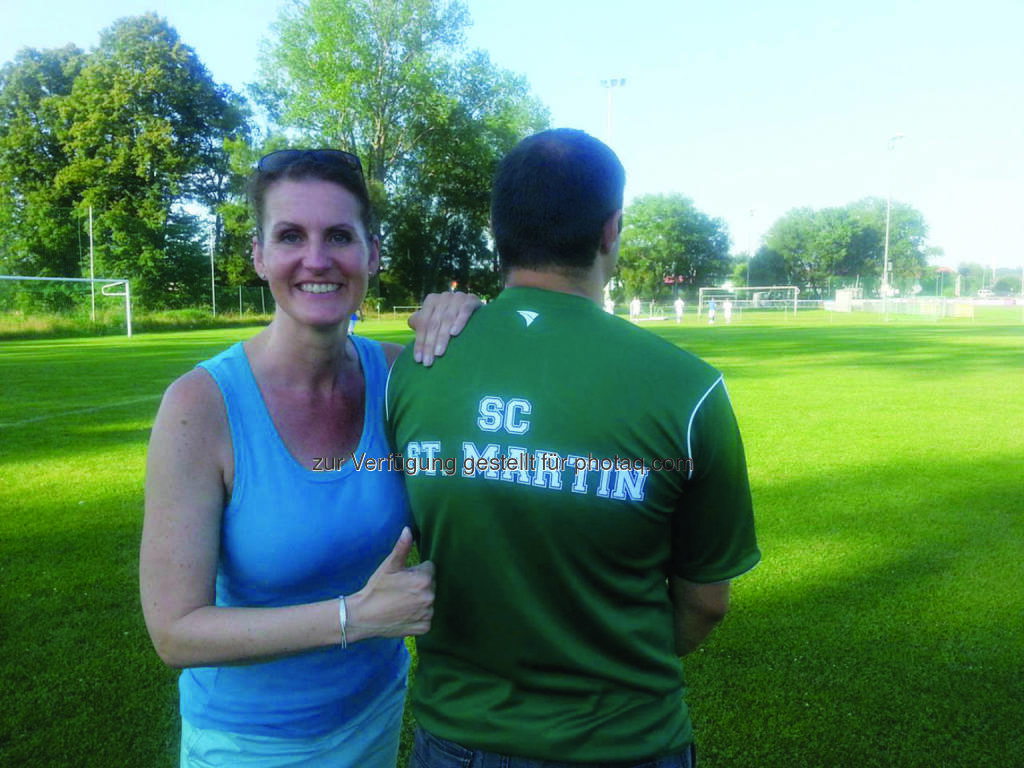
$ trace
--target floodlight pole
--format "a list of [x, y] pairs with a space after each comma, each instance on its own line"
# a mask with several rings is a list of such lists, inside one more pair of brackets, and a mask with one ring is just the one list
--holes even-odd
[[[888, 184], [886, 214], [882, 284], [883, 312], [887, 319], [888, 296], [890, 291], [889, 280], [889, 248], [890, 232], [892, 185], [892, 158], [891, 154], [888, 164]], [[888, 151], [892, 152], [895, 146], [895, 142], [905, 137], [902, 133], [891, 136], [888, 142]]]
[[215, 234], [216, 228], [216, 219], [214, 219], [213, 227], [211, 231], [210, 246], [211, 289], [212, 314], [216, 316], [215, 278], [214, 265]]
[[748, 286], [750, 286], [750, 267], [753, 257], [752, 245], [753, 227], [755, 209], [751, 208], [750, 211], [750, 218], [748, 230], [748, 252], [747, 277], [746, 281]]
[[[89, 227], [90, 249], [90, 281], [94, 281], [94, 251], [93, 228], [93, 217], [92, 206], [89, 206]], [[95, 324], [95, 282], [90, 282], [91, 294], [91, 322]]]
[[606, 143], [610, 144], [611, 138], [611, 122], [612, 100], [612, 89], [616, 87], [624, 87], [626, 83], [626, 78], [613, 78], [611, 79], [604, 79], [600, 81], [601, 86], [605, 88], [607, 93], [606, 122]]

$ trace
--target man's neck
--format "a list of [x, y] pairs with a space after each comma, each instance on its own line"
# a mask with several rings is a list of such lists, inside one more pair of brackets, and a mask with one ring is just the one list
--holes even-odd
[[505, 288], [520, 287], [528, 287], [582, 296], [600, 305], [603, 299], [603, 283], [597, 269], [592, 268], [578, 273], [517, 268], [509, 271], [505, 283]]

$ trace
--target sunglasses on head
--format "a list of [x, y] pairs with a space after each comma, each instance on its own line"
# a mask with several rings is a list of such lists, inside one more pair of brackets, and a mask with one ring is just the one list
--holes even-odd
[[325, 163], [339, 163], [357, 172], [362, 174], [362, 165], [357, 155], [345, 151], [333, 149], [284, 149], [267, 154], [260, 159], [257, 164], [257, 170], [261, 172], [277, 172], [302, 159], [308, 157], [318, 162]]

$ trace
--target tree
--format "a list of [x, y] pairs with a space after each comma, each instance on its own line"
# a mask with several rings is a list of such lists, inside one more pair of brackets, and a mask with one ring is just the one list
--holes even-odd
[[697, 287], [715, 284], [730, 276], [732, 269], [729, 257], [729, 237], [727, 227], [721, 219], [713, 219], [696, 209], [691, 200], [678, 195], [646, 195], [634, 200], [625, 211], [618, 273], [628, 295], [635, 295], [659, 299], [671, 290], [666, 280], [671, 278], [673, 285], [679, 278], [689, 294], [694, 294]]
[[[928, 229], [922, 214], [908, 204], [892, 201], [890, 208], [889, 257], [892, 285], [905, 293], [921, 278], [928, 256], [926, 245]], [[884, 259], [886, 201], [878, 198], [867, 198], [848, 205], [848, 211], [873, 235], [860, 260], [880, 284]]]
[[59, 109], [60, 101], [70, 93], [84, 59], [84, 53], [73, 45], [53, 50], [23, 49], [0, 70], [0, 268], [4, 273], [50, 276], [78, 276], [81, 250], [80, 230], [82, 210], [76, 206], [81, 201], [67, 191], [55, 187], [54, 178], [69, 161], [61, 136], [67, 129]]
[[783, 285], [789, 284], [785, 261], [779, 253], [766, 246], [762, 246], [751, 261], [749, 268], [749, 286], [760, 286]]
[[1023, 280], [1019, 273], [1016, 275], [1005, 275], [997, 279], [992, 287], [992, 289], [997, 296], [1004, 296], [1021, 295], [1022, 283]]
[[257, 98], [279, 124], [324, 141], [328, 145], [348, 148], [360, 155], [368, 178], [384, 186], [423, 140], [425, 131], [447, 112], [447, 99], [440, 86], [447, 78], [446, 52], [460, 45], [469, 18], [464, 7], [456, 2], [442, 4], [433, 0], [350, 0], [342, 4], [333, 0], [295, 0], [284, 10], [276, 26], [278, 41], [263, 53]]
[[846, 208], [829, 208], [817, 211], [807, 208], [790, 211], [774, 225], [766, 236], [766, 248], [780, 258], [784, 266], [782, 282], [797, 285], [811, 295], [822, 296], [831, 289], [833, 278], [840, 278], [840, 283], [851, 281], [867, 269], [864, 263], [870, 259], [876, 238], [874, 233]]
[[961, 262], [957, 268], [957, 272], [960, 282], [960, 296], [971, 296], [986, 285], [985, 277], [987, 268], [977, 263], [969, 263]]
[[102, 238], [98, 252], [105, 273], [134, 278], [133, 292], [149, 305], [182, 303], [190, 293], [182, 288], [183, 281], [199, 281], [207, 259], [199, 228], [184, 207], [189, 201], [211, 205], [223, 196], [225, 167], [224, 138], [244, 130], [245, 117], [237, 97], [215, 84], [193, 50], [181, 42], [175, 30], [155, 14], [119, 20], [102, 33], [98, 48], [90, 54], [74, 81], [70, 94], [59, 102], [64, 129], [61, 139], [69, 160], [56, 176], [55, 185], [62, 193], [93, 206]]
[[420, 297], [431, 291], [442, 290], [452, 281], [483, 296], [495, 296], [500, 289], [500, 269], [485, 236], [489, 218], [490, 187], [500, 159], [525, 135], [539, 130], [547, 125], [547, 112], [531, 97], [525, 79], [493, 66], [486, 53], [476, 51], [451, 69], [445, 89], [450, 98], [448, 112], [433, 126], [423, 128], [424, 142], [412, 152], [413, 164], [397, 181], [390, 205], [389, 245], [385, 262], [387, 270], [394, 273]]
[[742, 253], [732, 257], [731, 263], [732, 265], [732, 271], [729, 277], [729, 281], [735, 286], [741, 287], [748, 285], [749, 268], [751, 261], [750, 255], [746, 253]]
[[300, 133], [309, 144], [342, 147], [356, 152], [362, 159], [384, 238], [383, 267], [380, 289], [391, 304], [417, 303], [426, 292], [444, 288], [452, 280], [488, 291], [497, 285], [496, 265], [485, 240], [490, 184], [498, 161], [521, 137], [547, 126], [547, 112], [530, 94], [525, 80], [494, 66], [482, 51], [461, 56], [461, 43], [469, 17], [461, 3], [436, 0], [352, 0], [344, 4], [325, 0], [291, 3], [277, 24], [278, 39], [264, 53], [256, 97], [283, 129]]
[[[869, 198], [843, 207], [815, 210], [808, 208], [794, 209], [777, 221], [765, 236], [765, 247], [752, 264], [752, 272], [758, 272], [756, 282], [764, 283], [763, 275], [771, 273], [781, 282], [797, 285], [809, 295], [827, 295], [835, 286], [857, 282], [873, 282], [877, 287], [881, 282], [885, 237], [885, 201]], [[927, 231], [921, 214], [908, 205], [894, 203], [891, 211], [889, 260], [891, 264], [893, 285], [906, 292], [919, 282], [926, 259], [924, 244]]]

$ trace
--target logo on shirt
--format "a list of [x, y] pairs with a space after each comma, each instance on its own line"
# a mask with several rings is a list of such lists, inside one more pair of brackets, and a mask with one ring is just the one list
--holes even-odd
[[[590, 452], [586, 456], [528, 447], [534, 409], [530, 400], [522, 397], [509, 398], [487, 395], [479, 400], [476, 427], [486, 435], [482, 444], [473, 439], [462, 439], [460, 457], [446, 453], [440, 440], [408, 441], [399, 460], [404, 462], [407, 476], [451, 476], [459, 474], [464, 478], [476, 478], [553, 491], [564, 491], [620, 501], [645, 501], [645, 485], [651, 471], [642, 459], [596, 457]], [[513, 444], [498, 443], [497, 434], [506, 433]]]
[[537, 312], [521, 310], [517, 313], [522, 316], [526, 323], [526, 326], [529, 327], [532, 323], [538, 316]]

